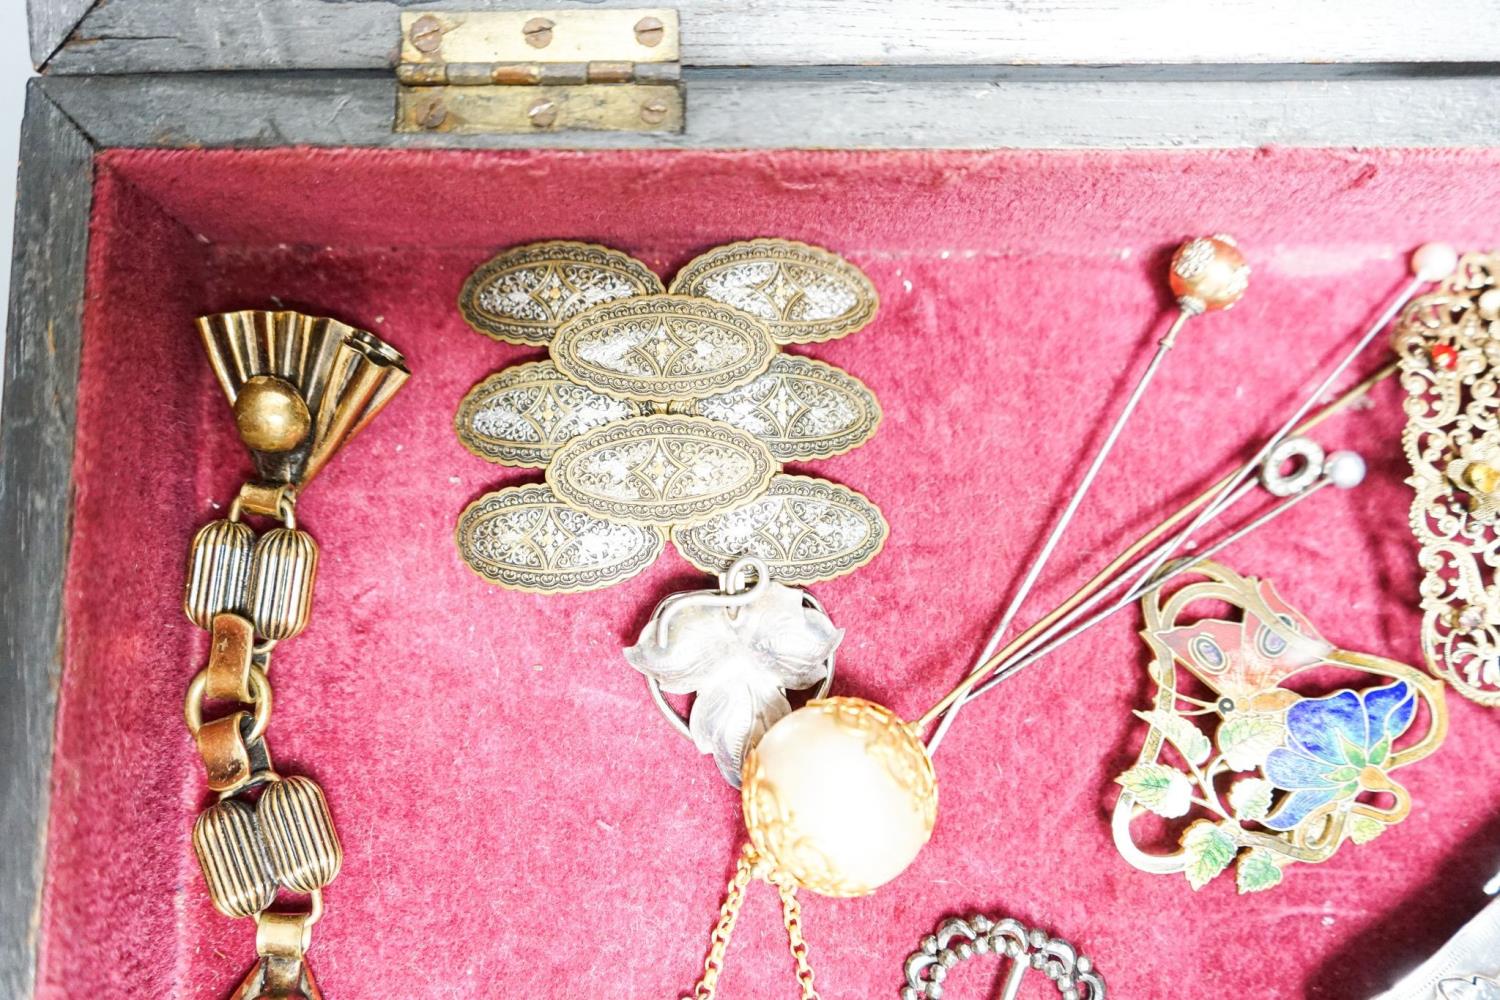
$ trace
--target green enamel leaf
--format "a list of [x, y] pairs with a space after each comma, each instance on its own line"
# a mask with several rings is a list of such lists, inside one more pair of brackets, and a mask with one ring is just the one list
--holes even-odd
[[1366, 749], [1352, 742], [1340, 733], [1341, 748], [1348, 764], [1357, 769], [1365, 766], [1367, 762], [1367, 753]]
[[1391, 746], [1391, 742], [1389, 737], [1385, 737], [1371, 749], [1368, 760], [1369, 764], [1378, 766], [1384, 764], [1389, 754]]
[[1136, 711], [1135, 714], [1160, 732], [1183, 756], [1193, 766], [1201, 765], [1209, 758], [1212, 748], [1208, 738], [1195, 726], [1185, 718], [1173, 712], [1158, 709], [1147, 712]]
[[1279, 713], [1236, 712], [1229, 715], [1217, 730], [1217, 743], [1229, 766], [1236, 771], [1251, 771], [1263, 764], [1270, 751], [1283, 743], [1285, 732], [1284, 716]]
[[1365, 844], [1379, 836], [1386, 828], [1386, 824], [1368, 816], [1356, 814], [1348, 822], [1348, 833], [1351, 840], [1356, 844]]
[[1183, 816], [1190, 809], [1192, 788], [1188, 778], [1176, 769], [1157, 763], [1141, 763], [1114, 779], [1123, 787], [1144, 807], [1161, 816], [1171, 818]]
[[1201, 820], [1191, 825], [1185, 832], [1181, 842], [1184, 853], [1186, 877], [1194, 890], [1200, 889], [1227, 868], [1234, 858], [1239, 847], [1233, 837], [1211, 821]]
[[1237, 819], [1244, 821], [1254, 821], [1263, 819], [1269, 812], [1271, 806], [1273, 787], [1269, 781], [1259, 778], [1246, 778], [1235, 783], [1229, 791], [1229, 803]]
[[1253, 849], [1240, 857], [1236, 867], [1236, 880], [1238, 891], [1242, 894], [1263, 891], [1274, 887], [1282, 881], [1283, 871], [1274, 856], [1268, 851], [1261, 849]]
[[1325, 775], [1328, 781], [1336, 783], [1345, 783], [1357, 780], [1360, 772], [1359, 768], [1352, 765], [1344, 765], [1330, 771]]

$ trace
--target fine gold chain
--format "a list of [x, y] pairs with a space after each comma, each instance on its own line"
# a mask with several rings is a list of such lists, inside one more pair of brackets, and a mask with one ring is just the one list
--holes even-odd
[[717, 923], [712, 934], [709, 952], [704, 962], [704, 972], [690, 996], [696, 1000], [713, 1000], [722, 971], [725, 954], [743, 901], [744, 891], [755, 876], [752, 858], [747, 852], [741, 856], [737, 863], [735, 873], [728, 886]]
[[796, 884], [787, 878], [778, 878], [775, 883], [781, 900], [785, 928], [787, 932], [790, 950], [795, 962], [802, 1000], [819, 1000], [814, 984], [814, 975], [808, 960], [808, 947], [802, 933], [800, 903], [796, 894]]
[[802, 1000], [820, 1000], [814, 986], [814, 974], [808, 959], [808, 947], [802, 932], [800, 904], [795, 883], [788, 876], [772, 871], [750, 846], [746, 845], [737, 863], [735, 872], [728, 885], [718, 920], [713, 931], [703, 974], [685, 1000], [714, 1000], [725, 956], [744, 898], [745, 890], [753, 880], [764, 880], [776, 886], [781, 902], [790, 951], [794, 961]]

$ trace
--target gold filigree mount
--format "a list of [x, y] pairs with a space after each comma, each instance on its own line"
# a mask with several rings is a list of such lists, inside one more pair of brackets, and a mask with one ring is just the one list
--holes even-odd
[[1487, 706], [1500, 706], [1500, 591], [1493, 568], [1500, 564], [1500, 539], [1496, 522], [1500, 515], [1500, 254], [1468, 254], [1436, 291], [1413, 300], [1402, 313], [1394, 340], [1408, 421], [1401, 442], [1412, 471], [1407, 481], [1414, 491], [1408, 522], [1419, 547], [1418, 563], [1424, 574], [1420, 589], [1423, 649], [1429, 668], [1464, 696]]
[[627, 300], [595, 308], [566, 323], [556, 334], [550, 348], [553, 361], [563, 375], [608, 396], [664, 404], [677, 400], [690, 400], [731, 390], [756, 379], [769, 367], [778, 350], [764, 324], [743, 312], [706, 300], [676, 295], [657, 295]]
[[878, 507], [856, 490], [813, 477], [777, 474], [762, 497], [693, 525], [673, 527], [672, 544], [693, 566], [710, 573], [721, 573], [739, 557], [750, 555], [765, 561], [774, 580], [791, 586], [804, 586], [837, 578], [868, 564], [882, 550], [890, 530]]
[[778, 354], [766, 372], [753, 381], [734, 390], [673, 406], [674, 411], [717, 419], [760, 437], [780, 462], [796, 462], [828, 458], [847, 452], [873, 438], [883, 416], [875, 394], [859, 379], [830, 364], [797, 355]]
[[560, 448], [572, 438], [609, 423], [650, 413], [648, 404], [606, 396], [564, 377], [549, 360], [511, 366], [479, 382], [463, 399], [455, 416], [455, 430], [462, 445], [474, 455], [504, 466], [544, 468]]
[[455, 540], [464, 561], [480, 578], [508, 589], [536, 593], [567, 593], [600, 589], [631, 579], [653, 563], [665, 547], [664, 533], [654, 527], [612, 522], [561, 504], [546, 485], [512, 486], [486, 495], [465, 508], [455, 530]]

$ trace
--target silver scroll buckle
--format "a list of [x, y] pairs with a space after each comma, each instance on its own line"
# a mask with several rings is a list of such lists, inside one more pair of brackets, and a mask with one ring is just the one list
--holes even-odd
[[900, 991], [900, 1000], [942, 1000], [946, 975], [955, 965], [976, 955], [993, 954], [1012, 963], [1000, 996], [1002, 1000], [1017, 1000], [1023, 980], [1029, 969], [1045, 973], [1065, 1000], [1105, 1000], [1106, 984], [1088, 957], [1081, 955], [1070, 943], [1008, 917], [994, 920], [981, 914], [965, 919], [948, 918], [907, 959], [904, 966], [906, 982]]

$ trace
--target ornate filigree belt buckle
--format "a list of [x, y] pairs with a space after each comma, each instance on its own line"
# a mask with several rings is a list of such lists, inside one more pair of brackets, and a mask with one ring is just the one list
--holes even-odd
[[1419, 546], [1423, 650], [1430, 669], [1466, 697], [1488, 706], [1500, 706], [1500, 587], [1494, 574], [1500, 555], [1500, 367], [1500, 255], [1469, 254], [1437, 291], [1414, 300], [1402, 315], [1395, 341], [1406, 398], [1407, 425], [1401, 441], [1413, 473], [1408, 481], [1415, 491], [1409, 521]]

